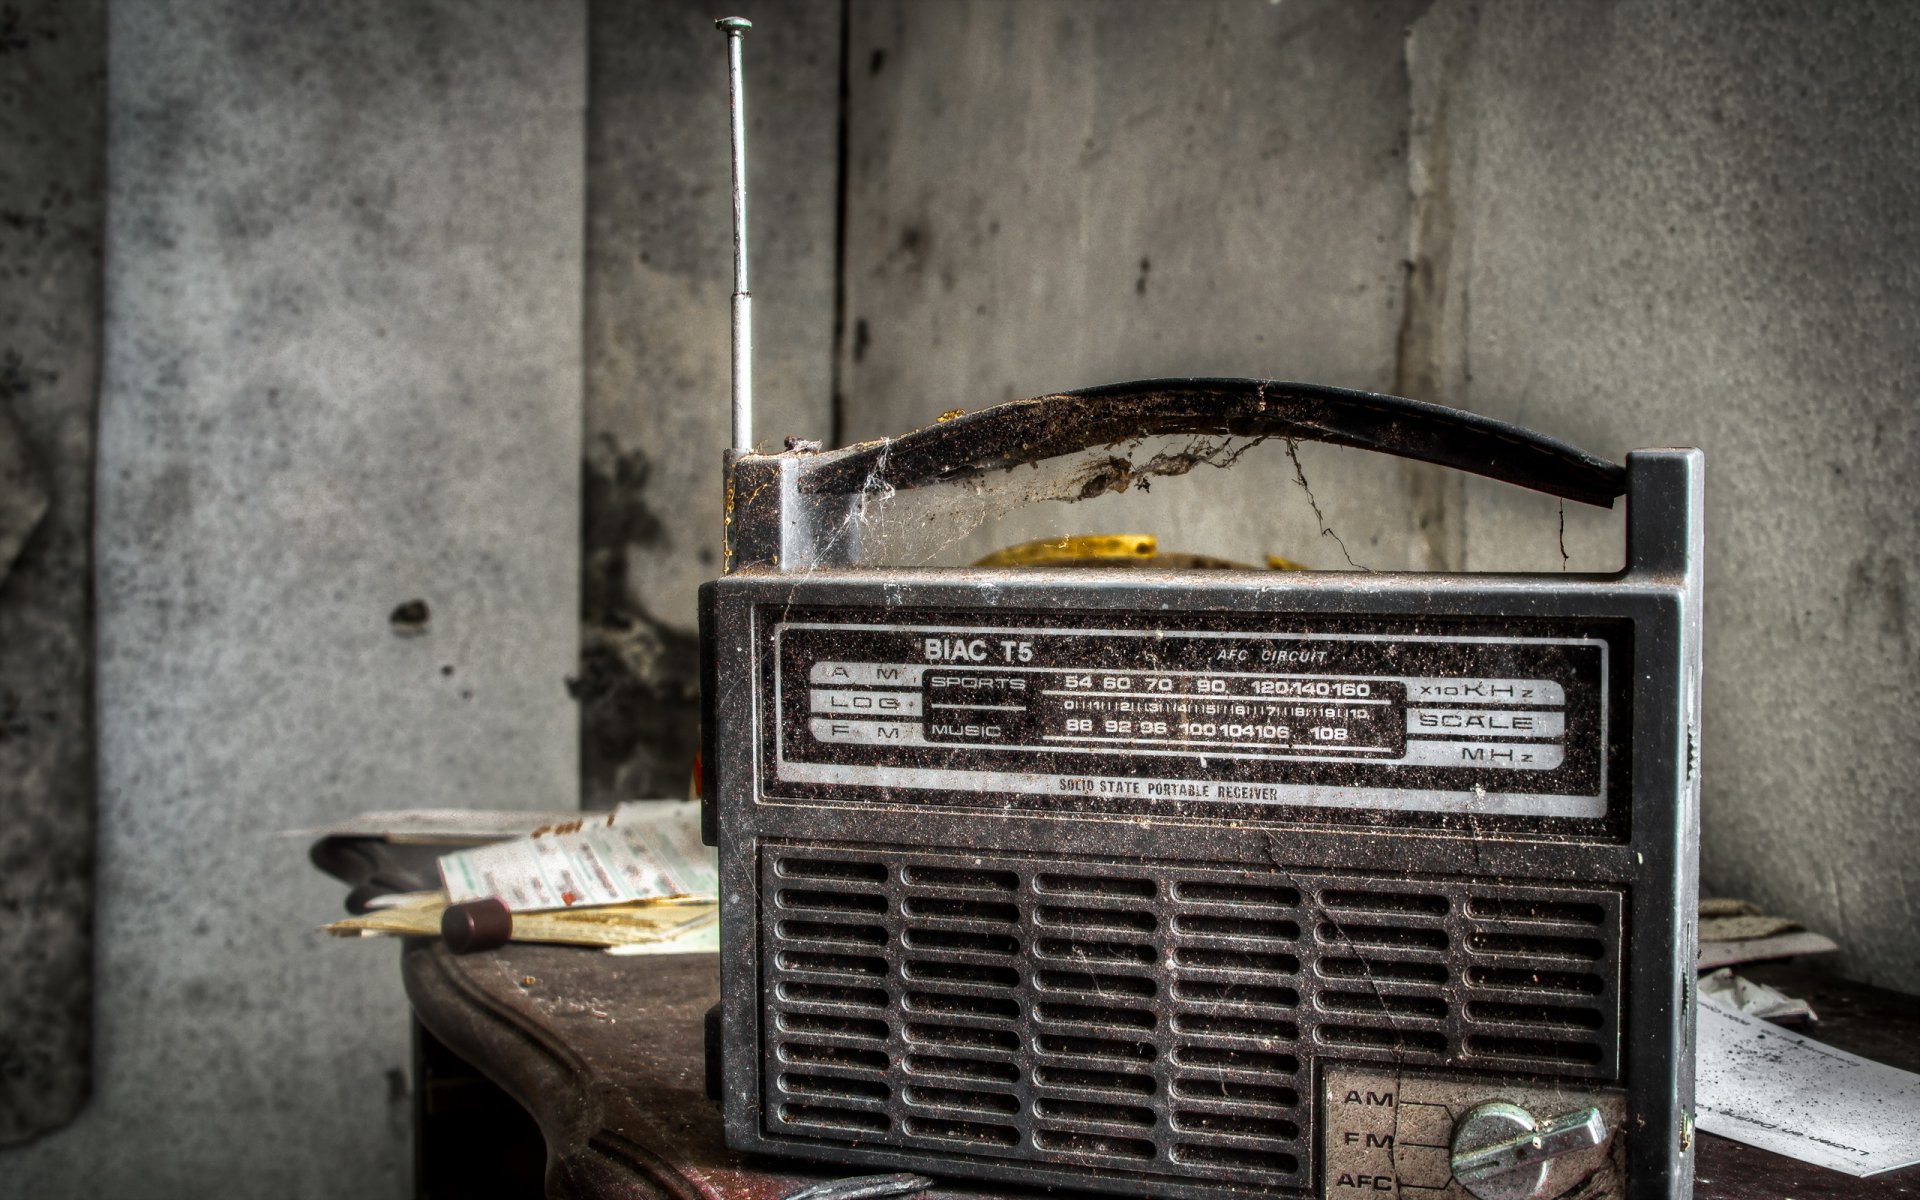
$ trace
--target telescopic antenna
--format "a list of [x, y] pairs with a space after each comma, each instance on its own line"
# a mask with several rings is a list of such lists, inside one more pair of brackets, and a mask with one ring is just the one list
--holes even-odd
[[732, 156], [734, 283], [732, 298], [732, 445], [736, 454], [749, 453], [752, 445], [752, 330], [748, 267], [747, 198], [744, 99], [741, 58], [741, 39], [752, 23], [741, 16], [718, 19], [715, 25], [726, 35], [728, 46]]

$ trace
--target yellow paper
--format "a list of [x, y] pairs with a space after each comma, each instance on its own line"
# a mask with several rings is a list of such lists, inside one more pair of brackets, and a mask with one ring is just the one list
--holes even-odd
[[[513, 914], [512, 940], [603, 947], [634, 947], [627, 953], [646, 953], [639, 947], [655, 947], [655, 953], [693, 953], [717, 950], [717, 904], [710, 900], [665, 900]], [[447, 902], [444, 893], [414, 893], [389, 906], [325, 925], [325, 932], [340, 937], [391, 936], [438, 936]]]

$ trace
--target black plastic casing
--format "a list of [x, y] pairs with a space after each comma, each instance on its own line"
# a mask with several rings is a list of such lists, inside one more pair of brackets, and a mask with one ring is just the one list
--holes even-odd
[[[1468, 885], [1615, 888], [1623, 895], [1617, 1081], [1627, 1096], [1625, 1195], [1636, 1200], [1680, 1200], [1691, 1195], [1698, 814], [1702, 456], [1697, 450], [1653, 450], [1628, 456], [1628, 566], [1616, 575], [1478, 575], [1198, 571], [810, 569], [739, 571], [701, 589], [705, 830], [720, 860], [722, 1007], [718, 1073], [727, 1141], [735, 1149], [839, 1164], [850, 1171], [910, 1168], [939, 1176], [1191, 1198], [1274, 1193], [1321, 1194], [1318, 1178], [1298, 1189], [1183, 1179], [1178, 1164], [1158, 1161], [1138, 1167], [1051, 1163], [1003, 1149], [992, 1154], [896, 1148], [783, 1132], [764, 1109], [773, 1049], [769, 1040], [762, 852], [770, 844], [900, 855], [959, 848], [1000, 855], [1056, 855], [1093, 864], [1159, 864], [1169, 871], [1206, 865], [1465, 880]], [[1082, 613], [1139, 624], [1167, 613], [1269, 614], [1294, 620], [1364, 618], [1625, 627], [1630, 631], [1630, 783], [1617, 791], [1629, 806], [1626, 823], [1591, 837], [1397, 826], [1391, 817], [1366, 826], [1305, 820], [1285, 807], [1232, 823], [1184, 813], [1117, 820], [1097, 814], [949, 806], [904, 798], [897, 803], [786, 798], [768, 785], [760, 753], [768, 726], [761, 672], [772, 623], [794, 608], [898, 618], [920, 610], [981, 613]], [[1317, 1082], [1316, 1047], [1295, 1048]]]

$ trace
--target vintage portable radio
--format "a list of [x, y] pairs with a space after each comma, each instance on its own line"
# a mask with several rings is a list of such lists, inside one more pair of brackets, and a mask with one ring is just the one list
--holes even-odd
[[[720, 860], [723, 998], [711, 1043], [728, 1144], [746, 1150], [866, 1168], [1152, 1196], [1683, 1197], [1690, 1194], [1702, 456], [1695, 450], [1637, 451], [1623, 468], [1522, 429], [1417, 401], [1267, 381], [1163, 379], [992, 407], [897, 439], [832, 451], [747, 452], [743, 369], [736, 378], [736, 447], [727, 462], [726, 574], [702, 590], [705, 817]], [[1618, 574], [1486, 575], [1285, 572], [917, 569], [862, 566], [862, 536], [887, 509], [927, 495], [1021, 486], [1034, 462], [1093, 490], [1130, 467], [1108, 446], [1163, 433], [1333, 442], [1439, 463], [1591, 504], [1627, 499], [1626, 568]]]

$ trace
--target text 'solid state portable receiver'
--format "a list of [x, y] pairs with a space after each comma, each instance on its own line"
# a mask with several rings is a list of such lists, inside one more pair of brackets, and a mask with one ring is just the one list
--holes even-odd
[[[735, 448], [726, 458], [726, 574], [701, 590], [706, 835], [720, 852], [722, 1000], [708, 1040], [729, 1146], [859, 1168], [1170, 1197], [1686, 1197], [1690, 1195], [1703, 460], [1698, 450], [1640, 450], [1622, 467], [1526, 430], [1420, 401], [1263, 380], [1152, 380], [1003, 404], [881, 443], [765, 454], [750, 451], [743, 191], [736, 181]], [[1015, 488], [1029, 464], [1062, 464], [1093, 486], [1116, 444], [1165, 434], [1323, 441], [1437, 463], [1584, 503], [1627, 502], [1626, 568], [1618, 573], [1513, 575], [864, 567], [862, 537], [883, 508], [943, 489]]]

